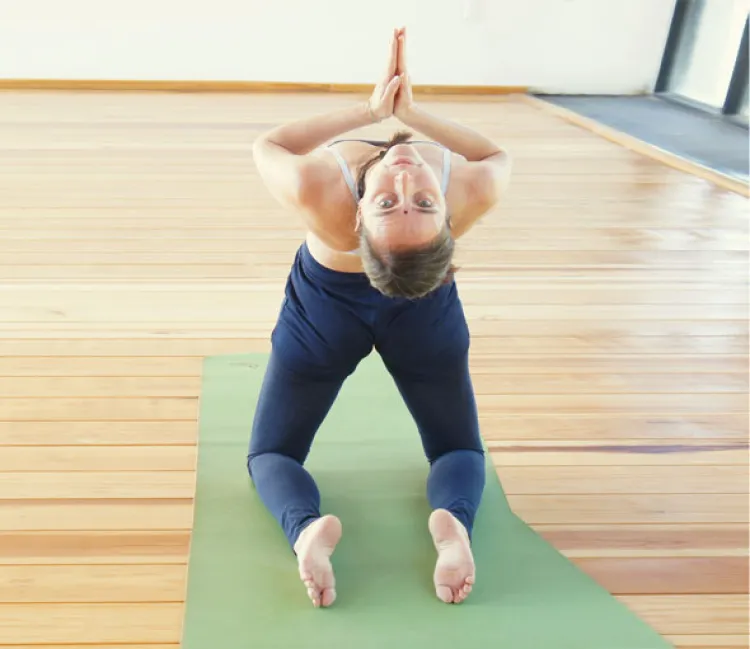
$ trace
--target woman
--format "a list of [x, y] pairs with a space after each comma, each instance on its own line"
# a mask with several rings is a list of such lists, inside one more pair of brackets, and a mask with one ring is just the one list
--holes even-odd
[[[430, 115], [415, 105], [405, 62], [405, 30], [394, 30], [386, 73], [366, 103], [275, 128], [255, 142], [254, 160], [271, 193], [282, 203], [302, 215], [309, 233], [298, 251], [287, 282], [284, 301], [272, 338], [272, 351], [255, 414], [247, 467], [262, 501], [282, 527], [298, 561], [300, 576], [315, 607], [332, 605], [337, 593], [330, 559], [343, 531], [338, 517], [320, 514], [320, 497], [315, 481], [303, 466], [316, 433], [345, 380], [374, 348], [381, 356], [416, 422], [430, 467], [427, 492], [432, 511], [428, 524], [438, 555], [433, 577], [438, 598], [447, 603], [459, 603], [469, 595], [475, 576], [470, 538], [485, 481], [483, 452], [472, 385], [468, 368], [469, 332], [453, 278], [453, 242], [496, 204], [508, 180], [508, 156], [488, 139], [468, 129]], [[392, 117], [435, 140], [411, 142], [409, 133], [399, 133], [387, 143], [341, 139], [319, 148], [347, 131]]]

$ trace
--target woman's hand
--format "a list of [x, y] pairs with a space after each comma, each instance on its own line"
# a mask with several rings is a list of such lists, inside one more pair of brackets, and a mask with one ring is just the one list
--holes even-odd
[[401, 28], [398, 32], [398, 45], [397, 68], [396, 73], [401, 79], [401, 81], [395, 98], [394, 113], [396, 117], [403, 121], [411, 112], [414, 106], [411, 80], [406, 65], [405, 48], [406, 44], [405, 37], [405, 28]]
[[394, 30], [391, 41], [388, 61], [384, 75], [380, 82], [376, 85], [368, 102], [368, 109], [373, 121], [381, 121], [392, 116], [394, 112], [395, 100], [398, 89], [402, 80], [397, 73], [397, 68], [399, 49], [399, 36], [400, 30]]

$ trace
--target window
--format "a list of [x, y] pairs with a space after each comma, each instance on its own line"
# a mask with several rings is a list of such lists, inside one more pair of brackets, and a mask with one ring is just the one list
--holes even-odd
[[677, 0], [674, 15], [656, 90], [708, 110], [742, 117], [747, 124], [748, 82], [748, 14], [750, 10], [750, 0]]

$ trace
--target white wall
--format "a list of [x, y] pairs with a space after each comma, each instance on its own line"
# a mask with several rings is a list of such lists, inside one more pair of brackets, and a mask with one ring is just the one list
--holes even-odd
[[675, 0], [0, 0], [0, 78], [186, 80], [251, 80], [356, 83], [373, 83], [383, 67], [390, 28], [403, 24], [409, 30], [409, 61], [415, 84], [524, 85], [541, 91], [579, 93], [632, 93], [650, 90], [655, 82]]

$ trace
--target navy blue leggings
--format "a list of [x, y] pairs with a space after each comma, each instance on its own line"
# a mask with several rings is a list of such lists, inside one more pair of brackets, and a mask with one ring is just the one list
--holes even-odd
[[272, 337], [272, 351], [257, 404], [248, 454], [248, 469], [261, 500], [281, 526], [292, 547], [303, 529], [320, 516], [320, 495], [314, 479], [303, 466], [316, 433], [333, 404], [345, 379], [352, 374], [360, 361], [376, 349], [393, 378], [417, 426], [430, 468], [426, 493], [432, 509], [445, 508], [462, 522], [470, 534], [485, 484], [485, 460], [479, 430], [476, 404], [468, 366], [469, 332], [454, 282], [444, 286], [426, 298], [414, 301], [384, 296], [371, 286], [363, 273], [341, 273], [318, 264], [304, 244], [297, 253], [287, 282], [283, 304]]

